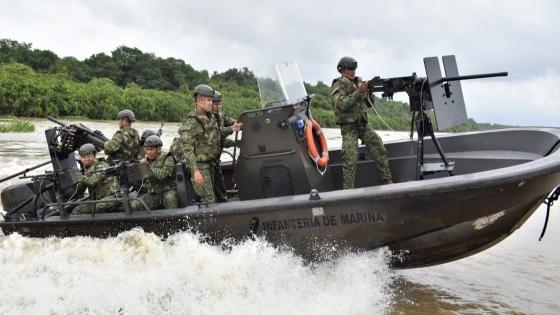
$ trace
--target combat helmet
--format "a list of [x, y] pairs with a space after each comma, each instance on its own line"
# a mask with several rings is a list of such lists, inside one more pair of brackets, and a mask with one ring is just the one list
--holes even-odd
[[212, 97], [212, 101], [215, 102], [221, 102], [222, 100], [222, 94], [219, 92], [218, 91], [214, 91], [214, 95]]
[[149, 135], [151, 136], [147, 137], [144, 143], [144, 146], [147, 147], [160, 147], [162, 146], [162, 142], [159, 136], [155, 135]]
[[357, 62], [354, 58], [347, 56], [343, 57], [342, 57], [338, 63], [337, 68], [337, 69], [340, 73], [343, 69], [348, 68], [353, 69], [357, 68]]
[[78, 150], [79, 155], [81, 156], [89, 154], [96, 154], [97, 152], [97, 151], [94, 145], [90, 143], [86, 143], [81, 146], [80, 147]]
[[201, 84], [196, 86], [193, 92], [193, 97], [195, 97], [195, 99], [198, 95], [210, 97], [213, 97], [215, 93], [215, 90], [211, 87], [209, 85], [203, 84]]
[[157, 135], [158, 134], [154, 131], [150, 129], [147, 129], [143, 131], [140, 138], [140, 143], [143, 144], [144, 144], [148, 137], [153, 135]]
[[130, 110], [126, 109], [121, 111], [120, 111], [117, 116], [118, 119], [122, 119], [126, 118], [127, 119], [131, 122], [133, 122], [137, 119], [135, 119], [135, 114]]

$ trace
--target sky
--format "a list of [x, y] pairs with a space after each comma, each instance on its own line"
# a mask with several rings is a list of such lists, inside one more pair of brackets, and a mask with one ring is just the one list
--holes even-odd
[[[0, 0], [0, 37], [31, 43], [34, 48], [51, 50], [61, 57], [72, 56], [82, 60], [95, 53], [109, 53], [121, 44], [160, 56], [181, 58], [198, 70], [220, 71], [247, 66], [251, 70], [264, 68], [272, 64], [287, 61], [296, 61], [306, 82], [324, 81], [328, 85], [337, 76], [336, 65], [341, 56], [352, 56], [358, 60], [358, 75], [364, 78], [406, 76], [414, 72], [425, 77], [423, 58], [431, 56], [456, 55], [460, 74], [469, 74], [508, 71], [509, 77], [463, 81], [462, 85], [468, 116], [480, 122], [533, 126], [560, 126], [560, 0], [527, 0], [505, 1], [404, 0], [347, 2], [326, 0], [322, 1], [261, 1], [121, 0], [58, 1]], [[407, 101], [407, 95], [401, 93], [395, 99]]]

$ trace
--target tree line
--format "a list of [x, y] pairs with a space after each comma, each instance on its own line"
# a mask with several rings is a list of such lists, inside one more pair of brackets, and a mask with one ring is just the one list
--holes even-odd
[[[161, 58], [152, 53], [143, 52], [137, 48], [119, 46], [108, 55], [104, 53], [94, 54], [82, 61], [72, 57], [61, 58], [51, 51], [34, 49], [30, 43], [22, 43], [8, 39], [0, 39], [0, 115], [43, 117], [47, 115], [62, 116], [82, 116], [94, 119], [113, 119], [119, 111], [125, 108], [132, 109], [141, 120], [168, 121], [180, 121], [182, 116], [177, 113], [187, 114], [193, 108], [192, 89], [200, 83], [209, 84], [223, 94], [223, 107], [230, 116], [237, 117], [241, 112], [261, 107], [255, 75], [246, 67], [239, 69], [235, 68], [209, 74], [207, 70], [197, 70], [183, 60], [175, 58]], [[385, 122], [378, 115], [370, 114], [370, 120], [375, 129], [388, 129], [386, 124], [396, 130], [410, 130], [410, 114], [406, 103], [384, 100], [375, 98], [375, 108]], [[313, 94], [312, 111], [315, 118], [325, 127], [337, 127], [330, 99], [330, 87], [319, 80], [316, 84], [304, 83], [308, 94]], [[480, 126], [472, 120], [463, 127], [456, 127], [453, 131], [474, 130]]]

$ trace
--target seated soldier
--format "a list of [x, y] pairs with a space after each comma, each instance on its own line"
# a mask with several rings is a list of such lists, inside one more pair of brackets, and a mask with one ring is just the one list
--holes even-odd
[[146, 153], [144, 149], [144, 145], [147, 138], [152, 135], [156, 135], [158, 134], [154, 131], [150, 129], [147, 129], [143, 131], [140, 138], [140, 146], [138, 150], [138, 160], [140, 160], [145, 157]]
[[[117, 198], [118, 186], [113, 176], [108, 176], [99, 171], [104, 168], [110, 167], [110, 164], [102, 158], [95, 159], [97, 151], [93, 144], [87, 142], [78, 149], [84, 172], [84, 176], [82, 180], [78, 185], [77, 189], [79, 194], [82, 194], [87, 187], [90, 200], [98, 200], [113, 199]], [[103, 202], [92, 204], [81, 204], [74, 208], [73, 213], [78, 214], [92, 213], [95, 209], [95, 213], [112, 212], [120, 211], [119, 202]]]
[[[151, 209], [162, 208], [177, 208], [177, 202], [175, 176], [174, 172], [175, 164], [175, 160], [171, 154], [163, 153], [161, 149], [162, 145], [161, 139], [156, 135], [151, 135], [146, 140], [144, 144], [144, 149], [146, 153], [145, 157], [140, 160], [140, 163], [146, 163], [148, 172], [138, 193], [137, 198], [141, 199], [147, 207]], [[135, 211], [140, 211], [146, 209], [140, 200], [130, 200], [131, 208]]]

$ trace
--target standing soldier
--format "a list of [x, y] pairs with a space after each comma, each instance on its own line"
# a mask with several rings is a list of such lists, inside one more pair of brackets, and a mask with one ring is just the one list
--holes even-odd
[[130, 110], [123, 110], [118, 113], [119, 127], [120, 129], [114, 134], [112, 138], [105, 143], [104, 150], [110, 161], [117, 160], [136, 160], [140, 146], [140, 141], [138, 133], [131, 125], [135, 120], [135, 114]]
[[241, 129], [241, 125], [233, 119], [225, 115], [221, 110], [222, 94], [216, 90], [212, 98], [213, 110], [212, 110], [217, 120], [220, 131], [220, 152], [217, 161], [213, 164], [214, 172], [214, 188], [216, 199], [216, 201], [221, 202], [227, 201], [227, 195], [220, 163], [220, 159], [223, 148], [231, 147], [235, 145], [234, 141], [227, 138], [231, 134], [240, 130]]
[[[113, 177], [105, 175], [98, 170], [110, 167], [110, 164], [102, 158], [96, 159], [96, 155], [97, 151], [93, 144], [87, 143], [80, 147], [78, 151], [84, 170], [84, 176], [82, 180], [78, 185], [78, 193], [82, 194], [87, 187], [90, 200], [95, 200], [114, 199], [117, 195], [118, 187]], [[116, 210], [119, 205], [119, 202], [105, 202], [93, 204], [82, 204], [73, 209], [73, 214], [81, 214], [92, 213], [95, 208], [95, 213], [112, 212], [109, 210]]]
[[[163, 153], [162, 150], [162, 142], [158, 135], [151, 135], [145, 140], [144, 147], [146, 154], [140, 161], [140, 163], [146, 163], [148, 173], [137, 196], [140, 199], [151, 209], [163, 207], [167, 209], [177, 207], [177, 200], [175, 178], [174, 174], [175, 160], [172, 155]], [[135, 211], [139, 211], [145, 208], [140, 200], [131, 200], [131, 208]]]
[[220, 147], [220, 130], [215, 117], [212, 113], [212, 98], [214, 94], [214, 90], [208, 85], [201, 84], [195, 87], [193, 94], [196, 106], [196, 109], [190, 112], [186, 117], [179, 129], [178, 145], [180, 158], [184, 159], [191, 173], [193, 186], [196, 193], [204, 203], [214, 203], [216, 199], [214, 191], [214, 168], [213, 164], [219, 159]]
[[367, 103], [369, 101], [367, 93], [368, 87], [366, 82], [362, 82], [360, 78], [356, 76], [357, 61], [351, 57], [343, 57], [339, 62], [337, 68], [341, 76], [333, 80], [331, 91], [331, 97], [337, 123], [340, 126], [342, 138], [343, 181], [343, 189], [349, 189], [354, 187], [358, 147], [358, 138], [362, 140], [370, 152], [377, 167], [385, 183], [392, 183], [392, 179], [388, 161], [386, 150], [381, 139], [376, 133], [368, 122], [367, 112], [368, 108]]

